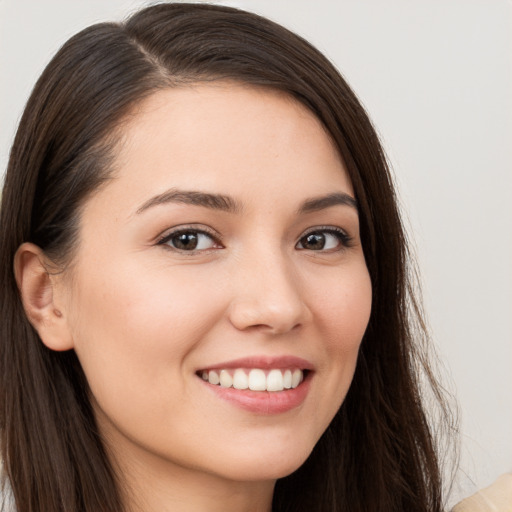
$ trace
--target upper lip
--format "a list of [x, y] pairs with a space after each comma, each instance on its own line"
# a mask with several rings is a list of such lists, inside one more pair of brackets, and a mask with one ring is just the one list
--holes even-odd
[[290, 355], [284, 355], [275, 357], [267, 356], [251, 356], [217, 363], [200, 368], [200, 370], [211, 369], [217, 368], [222, 369], [253, 368], [264, 369], [292, 369], [313, 370], [314, 368], [312, 363], [302, 358]]

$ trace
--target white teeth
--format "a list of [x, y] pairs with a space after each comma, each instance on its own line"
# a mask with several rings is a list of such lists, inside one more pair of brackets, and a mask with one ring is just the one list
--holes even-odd
[[267, 391], [281, 391], [284, 389], [283, 376], [282, 372], [276, 369], [272, 369], [269, 373], [267, 377], [267, 383], [266, 387]]
[[264, 371], [260, 369], [252, 369], [249, 374], [249, 389], [256, 391], [266, 391], [266, 377]]
[[297, 369], [293, 371], [292, 378], [292, 388], [296, 388], [301, 382], [303, 378], [303, 372], [300, 370]]
[[220, 379], [219, 375], [215, 370], [214, 372], [213, 370], [209, 372], [209, 375], [208, 380], [210, 384], [218, 385], [220, 383]]
[[233, 379], [227, 370], [221, 370], [220, 375], [220, 385], [227, 388], [231, 387], [233, 384]]
[[287, 370], [284, 372], [283, 381], [283, 385], [285, 389], [290, 389], [292, 386], [292, 374], [291, 370]]
[[247, 376], [245, 372], [241, 369], [237, 369], [234, 373], [233, 378], [233, 388], [241, 390], [248, 389], [249, 385], [249, 381]]
[[266, 372], [262, 369], [252, 369], [246, 373], [246, 370], [239, 368], [234, 371], [225, 369], [205, 371], [201, 372], [201, 378], [211, 384], [220, 386], [226, 388], [232, 387], [241, 390], [249, 389], [253, 391], [262, 391], [277, 392], [297, 387], [304, 379], [303, 371], [299, 369], [288, 370], [273, 369]]

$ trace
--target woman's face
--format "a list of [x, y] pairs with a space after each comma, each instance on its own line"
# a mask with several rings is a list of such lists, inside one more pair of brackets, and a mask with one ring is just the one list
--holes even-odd
[[143, 472], [158, 467], [241, 481], [272, 480], [289, 474], [303, 463], [342, 403], [352, 379], [360, 343], [370, 315], [371, 285], [360, 241], [358, 217], [352, 187], [343, 163], [320, 122], [303, 106], [278, 92], [219, 82], [156, 92], [128, 119], [115, 163], [116, 176], [85, 203], [81, 217], [79, 245], [74, 263], [61, 282], [64, 312], [76, 351], [90, 385], [94, 409], [107, 445], [121, 464], [136, 464]]

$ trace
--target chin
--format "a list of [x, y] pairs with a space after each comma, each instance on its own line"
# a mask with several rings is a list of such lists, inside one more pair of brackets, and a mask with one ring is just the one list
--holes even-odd
[[307, 449], [298, 450], [297, 445], [293, 445], [290, 450], [285, 450], [281, 448], [280, 450], [261, 450], [251, 458], [249, 453], [239, 454], [229, 463], [226, 459], [224, 477], [232, 480], [241, 481], [264, 481], [277, 480], [285, 477], [293, 473], [302, 466], [309, 456], [314, 446], [311, 446]]

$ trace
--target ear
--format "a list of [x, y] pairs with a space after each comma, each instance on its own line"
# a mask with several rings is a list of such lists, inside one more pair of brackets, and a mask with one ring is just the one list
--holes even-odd
[[14, 260], [14, 269], [16, 280], [21, 296], [24, 309], [30, 322], [37, 331], [44, 344], [50, 349], [57, 351], [63, 351], [73, 348], [73, 342], [66, 317], [61, 307], [56, 302], [58, 283], [62, 287], [61, 276], [50, 274], [43, 251], [37, 246], [31, 243], [24, 243], [18, 248]]

